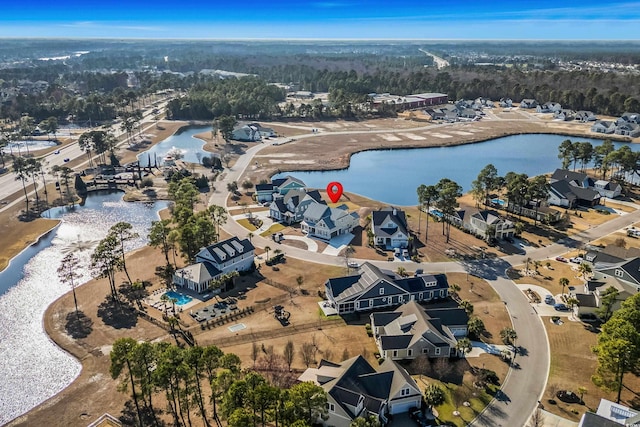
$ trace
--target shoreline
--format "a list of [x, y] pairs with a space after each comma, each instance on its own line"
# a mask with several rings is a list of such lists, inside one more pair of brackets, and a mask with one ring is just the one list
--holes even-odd
[[[597, 139], [602, 141], [609, 139], [613, 141], [634, 144], [640, 143], [638, 138], [634, 139], [617, 135], [592, 134], [586, 130], [557, 129], [549, 126], [548, 122], [519, 122], [525, 124], [526, 129], [517, 129], [511, 130], [500, 127], [487, 130], [485, 135], [475, 134], [464, 136], [458, 135], [455, 141], [445, 142], [441, 140], [412, 140], [395, 143], [391, 142], [384, 145], [369, 143], [364, 145], [344, 147], [342, 146], [336, 147], [334, 157], [326, 158], [323, 162], [305, 163], [291, 163], [269, 164], [265, 165], [260, 177], [269, 178], [279, 173], [326, 171], [336, 171], [349, 169], [352, 155], [368, 151], [403, 150], [450, 147], [480, 143], [508, 136], [535, 134], [544, 134], [565, 136], [575, 138], [584, 138]], [[273, 153], [275, 158], [281, 152], [289, 152], [304, 156], [305, 150], [291, 148], [299, 142], [305, 142], [312, 141], [317, 138], [332, 138], [339, 137], [348, 138], [350, 134], [335, 134], [328, 132], [315, 135], [309, 138], [301, 138], [293, 143], [271, 146], [272, 153], [260, 155], [267, 160]], [[440, 131], [445, 131], [451, 128], [461, 131], [465, 128], [453, 123], [451, 127], [444, 127], [419, 126], [413, 129], [409, 128], [362, 131], [358, 133], [352, 132], [352, 136], [410, 132], [419, 129], [423, 132], [431, 130]], [[325, 150], [332, 152], [333, 142], [328, 142]], [[503, 125], [514, 124], [505, 120]], [[473, 122], [481, 125], [487, 123]]]
[[[89, 382], [94, 377], [89, 377], [86, 382], [80, 380], [92, 373], [91, 368], [99, 365], [101, 359], [89, 349], [82, 345], [82, 340], [75, 340], [56, 328], [57, 314], [64, 306], [71, 293], [70, 290], [48, 305], [42, 320], [42, 326], [49, 339], [57, 346], [80, 362], [81, 370], [78, 376], [62, 390], [56, 394], [25, 413], [10, 421], [7, 425], [25, 425], [29, 418], [43, 411], [77, 391], [90, 386]], [[351, 156], [360, 152], [375, 150], [413, 149], [443, 147], [479, 143], [506, 136], [525, 134], [546, 134], [563, 135], [575, 137], [586, 137], [603, 140], [615, 138], [602, 138], [598, 135], [594, 136], [551, 129], [546, 129], [542, 131], [525, 131], [503, 132], [497, 135], [493, 134], [476, 138], [448, 143], [440, 143], [431, 145], [415, 144], [422, 141], [413, 141], [413, 144], [405, 146], [375, 147], [363, 147], [357, 150], [352, 150], [346, 158], [340, 159], [347, 165], [335, 169], [328, 163], [319, 165], [320, 169], [305, 169], [309, 170], [341, 170], [349, 167]], [[95, 284], [105, 281], [102, 279], [92, 279], [77, 287], [77, 291], [81, 289], [86, 290], [89, 283]], [[134, 257], [148, 250], [148, 245], [128, 253], [126, 257]], [[39, 237], [37, 241], [24, 248], [20, 254], [58, 226], [60, 221]], [[304, 169], [295, 169], [296, 164], [287, 164], [291, 168], [284, 171], [296, 172]], [[195, 137], [205, 143], [202, 148], [206, 151], [207, 140], [199, 137]], [[181, 129], [192, 124], [184, 124], [174, 131], [172, 135]], [[398, 129], [387, 133], [411, 131], [407, 129]], [[637, 143], [625, 137], [622, 142]], [[541, 123], [542, 127], [548, 128], [547, 123]], [[102, 343], [104, 347], [109, 347], [110, 343]], [[312, 138], [304, 138], [302, 141], [314, 140]], [[288, 143], [279, 147], [291, 147]], [[339, 137], [344, 135], [337, 134], [332, 136]], [[331, 136], [330, 132], [322, 136]], [[162, 141], [157, 140], [151, 146]], [[122, 399], [127, 398], [123, 394]], [[93, 416], [102, 414], [90, 414]], [[363, 130], [362, 134], [367, 134]]]
[[42, 239], [46, 237], [52, 232], [63, 222], [59, 219], [55, 219], [43, 218], [44, 219], [55, 222], [49, 229], [45, 231], [40, 234], [31, 242], [25, 245], [18, 253], [13, 256], [7, 261], [5, 266], [0, 270], [0, 274], [4, 272], [11, 267], [12, 262], [19, 257], [26, 251], [35, 245], [39, 243]]

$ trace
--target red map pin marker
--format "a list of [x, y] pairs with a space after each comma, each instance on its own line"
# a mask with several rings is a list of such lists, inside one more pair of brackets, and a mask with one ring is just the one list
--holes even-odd
[[335, 203], [339, 200], [343, 193], [343, 187], [341, 183], [337, 182], [332, 182], [330, 183], [329, 183], [326, 189], [328, 195], [332, 202]]

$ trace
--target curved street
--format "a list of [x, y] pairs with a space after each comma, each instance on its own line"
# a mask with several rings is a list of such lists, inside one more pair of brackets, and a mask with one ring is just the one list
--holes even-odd
[[[512, 265], [523, 264], [524, 255], [512, 255], [496, 259], [488, 259], [466, 262], [412, 263], [415, 267], [431, 273], [466, 272], [486, 279], [506, 305], [514, 328], [518, 335], [517, 345], [518, 353], [499, 393], [490, 403], [469, 425], [474, 426], [523, 426], [527, 424], [544, 392], [549, 372], [550, 354], [546, 331], [540, 317], [523, 293], [504, 273]], [[640, 209], [616, 218], [545, 247], [532, 249], [525, 255], [535, 260], [551, 259], [572, 249], [579, 248], [590, 241], [640, 221]], [[217, 182], [222, 190], [217, 190], [210, 196], [209, 203], [227, 207], [229, 194], [226, 190], [227, 183], [238, 181], [257, 153], [275, 141], [250, 147], [238, 160], [232, 169], [227, 169], [222, 179]], [[287, 256], [311, 262], [346, 267], [344, 258], [327, 255], [298, 248], [286, 246]], [[222, 228], [230, 234], [245, 238], [250, 232], [233, 220], [229, 220]], [[252, 242], [255, 246], [261, 248], [280, 244], [259, 235], [253, 235]], [[388, 269], [406, 266], [407, 262], [369, 261], [378, 266]], [[296, 136], [297, 140], [318, 135], [314, 133]], [[337, 133], [356, 133], [361, 131], [346, 131]], [[351, 259], [359, 263], [369, 260]], [[388, 132], [386, 129], [373, 132]]]

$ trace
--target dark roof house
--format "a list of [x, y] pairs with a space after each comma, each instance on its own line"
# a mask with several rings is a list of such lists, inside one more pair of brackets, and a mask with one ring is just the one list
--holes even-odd
[[395, 306], [411, 300], [424, 301], [446, 298], [448, 294], [448, 283], [445, 274], [431, 275], [419, 275], [414, 277], [400, 278], [392, 272], [383, 271], [369, 262], [364, 262], [358, 269], [356, 274], [352, 275], [329, 279], [325, 284], [325, 289], [328, 300], [340, 314], [355, 312], [367, 311], [377, 308]]

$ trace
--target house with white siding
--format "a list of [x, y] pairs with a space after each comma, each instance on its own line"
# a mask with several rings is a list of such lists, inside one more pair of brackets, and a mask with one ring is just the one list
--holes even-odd
[[314, 201], [310, 203], [303, 214], [303, 219], [301, 223], [301, 231], [309, 237], [318, 238], [324, 240], [330, 240], [334, 237], [349, 233], [359, 224], [359, 215], [355, 212], [348, 212], [348, 208], [345, 204], [334, 208]]
[[528, 109], [536, 108], [538, 104], [538, 102], [534, 99], [523, 99], [520, 104], [519, 108]]
[[304, 214], [311, 204], [318, 203], [326, 206], [326, 202], [322, 198], [318, 190], [293, 189], [284, 196], [277, 194], [274, 200], [270, 205], [270, 209], [269, 216], [276, 221], [284, 223], [288, 225], [301, 222]]
[[294, 189], [305, 189], [306, 186], [304, 182], [290, 175], [283, 178], [272, 179], [270, 183], [262, 183], [256, 185], [256, 199], [258, 203], [270, 202], [273, 201], [276, 196], [285, 196], [290, 191]]
[[632, 122], [625, 122], [617, 125], [615, 130], [615, 134], [619, 135], [628, 136], [634, 138], [640, 136], [640, 125]]
[[392, 207], [386, 207], [372, 213], [371, 227], [374, 237], [374, 244], [389, 250], [397, 248], [407, 248], [409, 243], [409, 235], [406, 216], [405, 212]]
[[615, 133], [616, 128], [616, 124], [614, 122], [610, 121], [602, 120], [597, 120], [591, 127], [591, 131], [597, 133], [607, 134], [611, 134]]
[[195, 263], [177, 270], [173, 276], [173, 284], [179, 287], [183, 287], [196, 292], [201, 293], [208, 291], [212, 283], [224, 275], [234, 271], [239, 272], [252, 270], [254, 263], [255, 248], [248, 239], [241, 240], [236, 236], [214, 244], [200, 250], [196, 256]]
[[[487, 238], [493, 237], [498, 239], [502, 239], [513, 236], [515, 233], [515, 224], [509, 220], [501, 217], [499, 213], [493, 210], [482, 210], [470, 216], [470, 222], [471, 230], [477, 235]], [[492, 226], [495, 231], [492, 235], [487, 235], [487, 232]]]
[[276, 132], [271, 128], [265, 127], [258, 123], [249, 123], [238, 126], [232, 132], [231, 140], [251, 142], [260, 141], [264, 138], [277, 136]]

